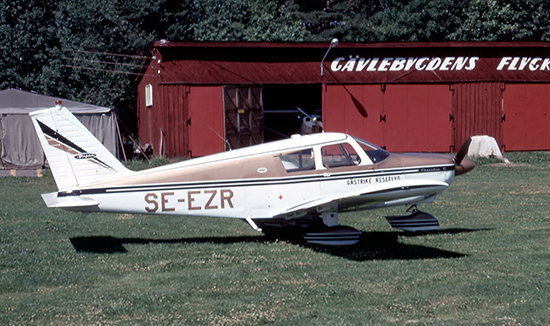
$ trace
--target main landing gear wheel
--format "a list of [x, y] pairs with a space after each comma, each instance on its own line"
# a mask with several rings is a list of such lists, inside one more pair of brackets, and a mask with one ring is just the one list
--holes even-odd
[[[322, 212], [321, 216], [309, 216], [287, 220], [282, 219], [278, 220], [268, 219], [262, 220], [258, 219], [254, 220], [254, 228], [263, 232], [267, 235], [275, 238], [280, 236], [291, 241], [300, 241], [305, 240], [307, 244], [327, 246], [347, 246], [356, 244], [360, 241], [362, 233], [351, 227], [338, 225], [338, 212], [335, 210], [329, 210], [325, 212]], [[252, 225], [251, 221], [247, 220], [248, 223]]]
[[359, 242], [362, 233], [354, 228], [346, 226], [334, 226], [332, 227], [327, 227], [313, 232], [309, 232], [304, 234], [304, 238], [308, 244], [313, 244], [327, 246], [348, 246], [353, 245]]
[[305, 233], [303, 237], [308, 244], [313, 244], [327, 246], [346, 246], [353, 245], [359, 242], [362, 233], [359, 231], [351, 227], [343, 226], [339, 225], [337, 206], [325, 211], [320, 212], [323, 221], [324, 227], [314, 231]]
[[435, 230], [439, 228], [439, 223], [437, 219], [432, 215], [418, 210], [417, 206], [413, 205], [406, 211], [412, 211], [411, 215], [405, 216], [387, 216], [386, 218], [392, 227], [406, 231], [413, 232], [426, 232]]

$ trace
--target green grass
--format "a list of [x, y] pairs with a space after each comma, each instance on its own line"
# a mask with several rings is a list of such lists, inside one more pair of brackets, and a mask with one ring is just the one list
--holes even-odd
[[505, 166], [492, 160], [478, 160], [476, 170], [460, 177], [432, 204], [422, 205], [421, 209], [439, 218], [441, 227], [437, 232], [418, 235], [393, 230], [382, 216], [403, 214], [406, 207], [341, 215], [341, 223], [364, 231], [364, 238], [358, 245], [347, 248], [321, 248], [266, 238], [240, 221], [208, 218], [189, 218], [118, 214], [93, 214], [83, 217], [78, 213], [46, 208], [38, 194], [56, 190], [52, 178], [0, 178], [0, 324], [5, 325], [549, 325], [550, 279], [550, 215], [547, 210], [550, 188], [550, 153], [508, 153], [506, 157], [513, 163]]

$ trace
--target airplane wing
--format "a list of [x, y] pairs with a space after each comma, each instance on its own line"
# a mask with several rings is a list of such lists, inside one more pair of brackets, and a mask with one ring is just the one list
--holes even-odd
[[434, 188], [434, 194], [439, 192], [448, 187], [447, 183], [430, 180], [412, 180], [407, 182], [402, 181], [393, 183], [387, 183], [371, 186], [367, 189], [363, 188], [352, 192], [348, 192], [329, 197], [322, 197], [287, 209], [275, 215], [274, 218], [281, 218], [305, 216], [305, 215], [318, 213], [329, 210], [334, 207], [338, 207], [338, 211], [345, 211], [346, 208], [358, 206], [358, 202], [364, 204], [370, 201], [365, 201], [365, 197], [372, 197], [371, 203], [399, 200], [403, 201], [403, 205], [407, 205], [411, 201], [423, 200], [427, 196], [417, 196], [412, 193], [410, 198], [402, 195], [397, 199], [390, 198], [392, 193], [405, 191], [413, 189], [424, 188]]

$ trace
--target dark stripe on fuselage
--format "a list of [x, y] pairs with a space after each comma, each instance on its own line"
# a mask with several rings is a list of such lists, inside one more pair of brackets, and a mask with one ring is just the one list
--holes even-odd
[[378, 177], [389, 177], [399, 175], [406, 175], [422, 173], [430, 173], [448, 171], [454, 170], [454, 165], [440, 165], [436, 166], [431, 166], [404, 168], [399, 168], [383, 170], [369, 170], [345, 172], [331, 173], [329, 177], [323, 174], [330, 171], [328, 169], [321, 174], [295, 176], [297, 177], [263, 178], [259, 179], [202, 181], [182, 183], [120, 186], [100, 188], [81, 189], [68, 192], [59, 192], [58, 197], [100, 194], [124, 193], [139, 192], [145, 191], [149, 192], [153, 191], [176, 190], [197, 189], [228, 187], [265, 186], [280, 185], [298, 183], [305, 183], [330, 181], [356, 179]]
[[[76, 151], [80, 154], [84, 154], [88, 152], [87, 151], [71, 141], [48, 126], [40, 121], [41, 120], [36, 119], [43, 133], [51, 138], [64, 145]], [[95, 157], [88, 158], [105, 167], [105, 168], [112, 169], [112, 167]]]

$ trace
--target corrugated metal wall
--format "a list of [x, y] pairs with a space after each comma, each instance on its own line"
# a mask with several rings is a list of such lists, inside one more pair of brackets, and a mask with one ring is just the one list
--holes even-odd
[[[223, 118], [224, 108], [222, 87], [315, 84], [322, 85], [322, 105], [325, 130], [348, 132], [394, 151], [448, 151], [450, 147], [457, 150], [468, 137], [474, 135], [490, 135], [507, 150], [550, 150], [550, 103], [550, 84], [548, 80], [548, 42], [400, 43], [381, 43], [377, 44], [343, 43], [331, 51], [324, 64], [325, 76], [319, 75], [319, 59], [326, 50], [326, 43], [303, 43], [167, 42], [154, 43], [154, 57], [145, 64], [139, 81], [138, 96], [139, 136], [142, 143], [149, 142], [155, 149], [155, 154], [163, 153], [168, 156], [203, 155], [219, 150], [220, 135], [227, 137]], [[145, 106], [145, 87], [149, 84], [153, 85], [153, 106]], [[196, 93], [203, 97], [194, 97], [191, 92], [196, 86]]]
[[159, 85], [158, 96], [162, 110], [158, 110], [158, 114], [153, 115], [157, 120], [155, 124], [157, 127], [157, 137], [153, 129], [153, 139], [157, 139], [152, 143], [156, 145], [157, 153], [163, 156], [173, 157], [180, 156], [187, 156], [187, 151], [188, 131], [185, 124], [187, 120], [186, 97], [189, 87], [184, 85]]
[[457, 151], [468, 137], [478, 135], [487, 135], [495, 138], [499, 145], [503, 143], [502, 122], [501, 118], [503, 114], [502, 99], [502, 93], [504, 86], [502, 83], [461, 83], [450, 86], [453, 91], [452, 112], [454, 135], [454, 144]]
[[222, 91], [220, 86], [195, 86], [172, 84], [153, 85], [153, 107], [147, 107], [142, 104], [139, 108], [139, 128], [141, 144], [149, 143], [154, 147], [154, 155], [170, 157], [176, 157], [201, 156], [223, 151], [224, 147], [223, 137], [224, 133], [223, 114]]
[[[467, 137], [475, 135], [488, 135], [494, 137], [502, 148], [507, 151], [524, 150], [550, 150], [550, 84], [461, 83], [451, 85], [441, 84], [385, 85], [323, 85], [323, 120], [326, 131], [337, 131], [349, 133], [396, 152], [416, 151], [443, 152], [458, 150]], [[178, 156], [202, 156], [224, 150], [225, 125], [223, 107], [223, 88], [217, 86], [158, 85], [155, 94], [154, 107], [140, 108], [140, 135], [142, 143], [149, 142], [155, 148], [155, 155]]]

